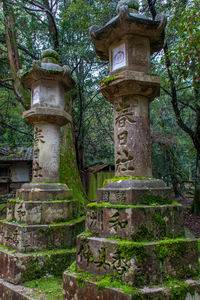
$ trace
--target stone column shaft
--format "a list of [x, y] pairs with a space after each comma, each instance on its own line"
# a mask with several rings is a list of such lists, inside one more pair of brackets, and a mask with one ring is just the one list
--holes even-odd
[[151, 159], [150, 134], [149, 107], [149, 101], [146, 97], [138, 95], [128, 95], [117, 98], [114, 103], [114, 111], [115, 115], [114, 120], [115, 149], [115, 176], [137, 176], [150, 177], [152, 176]]
[[56, 124], [45, 124], [36, 124], [34, 128], [34, 146], [33, 169], [33, 182], [41, 182], [45, 181], [54, 182], [59, 182], [59, 174], [60, 154], [59, 156], [60, 150], [60, 126]]

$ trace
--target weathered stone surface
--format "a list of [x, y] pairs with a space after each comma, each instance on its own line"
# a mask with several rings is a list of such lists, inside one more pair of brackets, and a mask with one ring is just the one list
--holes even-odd
[[102, 237], [129, 239], [137, 241], [146, 240], [153, 240], [165, 237], [175, 238], [184, 236], [184, 227], [183, 222], [182, 207], [179, 205], [148, 206], [138, 206], [130, 208], [126, 208], [126, 205], [105, 207], [98, 207], [98, 202], [93, 204], [90, 204], [87, 210], [86, 231], [95, 233]]
[[6, 217], [8, 221], [15, 221], [19, 223], [30, 224], [48, 224], [62, 222], [66, 222], [77, 217], [78, 217], [79, 208], [79, 204], [77, 200], [43, 201], [16, 201], [12, 200], [8, 201], [7, 208], [7, 217]]
[[[114, 104], [115, 100], [121, 97], [126, 96], [131, 96], [140, 95], [147, 98], [150, 102], [156, 97], [160, 96], [160, 80], [159, 76], [153, 76], [144, 72], [132, 71], [126, 71], [120, 72], [120, 74], [113, 77], [112, 76], [105, 79], [100, 82], [100, 88], [103, 95], [108, 101]], [[109, 85], [107, 82], [105, 81], [109, 81]]]
[[24, 253], [20, 253], [5, 249], [0, 246], [0, 255], [1, 277], [6, 281], [15, 284], [19, 284], [25, 281], [27, 281], [42, 277], [46, 275], [50, 275], [61, 276], [62, 272], [72, 263], [75, 258], [75, 249], [57, 250], [48, 251], [44, 252]]
[[65, 93], [69, 90], [74, 87], [74, 82], [69, 71], [65, 68], [58, 65], [58, 61], [55, 56], [50, 50], [48, 55], [53, 55], [52, 57], [43, 57], [41, 62], [33, 63], [33, 68], [21, 75], [21, 79], [24, 84], [30, 88], [32, 92], [31, 107], [28, 111], [24, 112], [23, 117], [32, 125], [34, 125], [34, 141], [33, 168], [32, 181], [35, 182], [59, 182], [60, 146], [60, 127], [65, 125], [68, 122], [72, 121], [71, 117], [65, 110]]
[[115, 158], [115, 176], [143, 176], [152, 177], [151, 156], [151, 149], [149, 115], [149, 100], [145, 97], [137, 95], [125, 95], [116, 100], [114, 104], [114, 122]]
[[[135, 289], [134, 293], [127, 293], [129, 292], [124, 293], [120, 288], [115, 288], [107, 287], [99, 289], [96, 282], [89, 280], [82, 279], [82, 284], [79, 284], [78, 277], [77, 279], [76, 274], [70, 273], [66, 271], [63, 276], [63, 299], [66, 300], [74, 299], [79, 300], [92, 300], [96, 299], [101, 300], [112, 300], [110, 299], [119, 300], [136, 300], [141, 299], [158, 300], [163, 299], [167, 300], [171, 300], [173, 295], [175, 297], [174, 293], [177, 292], [180, 288], [177, 283], [177, 286], [173, 288], [173, 292], [169, 288], [161, 286], [155, 287], [146, 287], [142, 289]], [[184, 297], [182, 293], [182, 300], [200, 300], [200, 281], [191, 281], [187, 280], [189, 281], [182, 282], [188, 284], [188, 290], [193, 289], [194, 295], [189, 292]], [[179, 298], [173, 298], [174, 300]]]
[[[164, 186], [159, 186], [159, 181], [155, 180], [151, 187], [150, 180], [137, 180], [136, 186], [134, 186], [136, 180], [125, 180], [118, 182], [108, 182], [106, 186], [102, 188], [97, 190], [97, 202], [109, 202], [113, 204], [123, 204], [132, 205], [139, 204], [144, 203], [142, 204], [148, 203], [148, 199], [152, 197], [152, 201], [156, 202], [160, 199], [163, 202], [168, 199], [172, 199], [173, 194], [171, 189]], [[143, 187], [141, 186], [143, 183]]]
[[157, 15], [155, 20], [148, 19], [146, 16], [138, 14], [133, 13], [129, 13], [128, 7], [123, 7], [119, 12], [119, 14], [112, 19], [102, 28], [98, 28], [98, 26], [91, 26], [90, 31], [91, 38], [94, 44], [97, 55], [103, 60], [109, 60], [109, 49], [114, 42], [118, 41], [119, 45], [121, 41], [127, 35], [130, 37], [140, 36], [140, 38], [147, 37], [150, 41], [150, 46], [151, 54], [156, 51], [160, 50], [162, 47], [164, 39], [164, 30], [166, 23], [166, 18], [161, 15]]
[[67, 185], [58, 183], [54, 184], [48, 183], [26, 183], [28, 184], [23, 184], [20, 190], [17, 190], [16, 197], [18, 199], [22, 199], [25, 201], [32, 201], [39, 200], [37, 201], [57, 200], [61, 200], [72, 199], [73, 197], [73, 193], [71, 189], [68, 189]]
[[26, 296], [25, 294], [30, 292], [30, 289], [22, 286], [17, 286], [4, 281], [1, 278], [0, 281], [0, 300], [33, 300], [33, 298], [31, 297]]
[[4, 222], [1, 227], [0, 238], [0, 243], [7, 247], [23, 252], [38, 251], [56, 249], [63, 249], [72, 247], [75, 245], [76, 237], [80, 232], [84, 231], [85, 223], [85, 217], [82, 218], [69, 221], [70, 222], [65, 223], [45, 225], [29, 225], [23, 224], [23, 225]]
[[41, 123], [56, 124], [60, 126], [64, 126], [67, 122], [72, 122], [72, 119], [70, 115], [66, 112], [65, 111], [58, 108], [46, 107], [39, 106], [35, 106], [28, 110], [23, 113], [23, 118], [28, 121], [31, 125], [36, 125], [34, 124]]
[[138, 243], [127, 241], [111, 240], [99, 237], [86, 237], [82, 235], [77, 238], [77, 252], [76, 263], [77, 269], [85, 270], [97, 275], [114, 274], [120, 275], [121, 281], [132, 286], [142, 286], [150, 284], [157, 284], [162, 283], [166, 275], [179, 279], [190, 278], [198, 273], [198, 256], [197, 241], [190, 239], [176, 239], [154, 242]]

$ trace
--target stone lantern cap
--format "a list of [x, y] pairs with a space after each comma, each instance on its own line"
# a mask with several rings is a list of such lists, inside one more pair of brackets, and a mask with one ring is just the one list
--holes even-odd
[[32, 68], [25, 72], [20, 71], [20, 76], [22, 83], [26, 86], [31, 89], [33, 85], [40, 81], [44, 79], [47, 80], [52, 80], [60, 82], [64, 87], [66, 91], [71, 90], [75, 85], [75, 83], [71, 76], [70, 70], [65, 66], [61, 67], [58, 63], [58, 53], [53, 50], [49, 49], [42, 52], [42, 60], [40, 61], [34, 61], [32, 64]]
[[143, 15], [136, 13], [137, 6], [134, 1], [132, 8], [133, 8], [133, 12], [131, 12], [131, 7], [129, 4], [130, 0], [125, 1], [121, 0], [118, 5], [118, 14], [107, 23], [104, 27], [100, 28], [95, 25], [90, 28], [90, 35], [95, 47], [95, 50], [98, 56], [103, 60], [109, 60], [109, 49], [111, 45], [122, 38], [127, 35], [142, 36], [149, 38], [150, 42], [150, 50], [151, 54], [158, 51], [162, 49], [163, 44], [164, 40], [164, 29], [166, 25], [166, 17], [160, 14], [156, 16], [155, 20], [150, 19]]

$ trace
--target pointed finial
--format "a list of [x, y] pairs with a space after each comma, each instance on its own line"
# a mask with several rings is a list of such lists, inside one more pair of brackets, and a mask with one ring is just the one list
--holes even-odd
[[120, 0], [117, 6], [117, 12], [119, 12], [120, 8], [123, 6], [128, 6], [129, 9], [134, 12], [137, 13], [139, 9], [139, 4], [138, 0]]

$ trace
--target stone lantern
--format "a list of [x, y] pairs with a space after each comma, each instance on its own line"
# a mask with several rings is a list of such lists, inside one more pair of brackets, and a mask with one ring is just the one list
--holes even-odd
[[[152, 178], [150, 139], [149, 104], [160, 92], [160, 77], [150, 74], [150, 55], [156, 51], [161, 50], [164, 39], [165, 17], [158, 15], [154, 21], [137, 13], [138, 4], [137, 0], [121, 0], [118, 5], [118, 14], [102, 28], [94, 26], [89, 30], [97, 55], [103, 60], [110, 61], [110, 76], [100, 81], [100, 89], [105, 98], [113, 104], [114, 108], [115, 170], [115, 177], [105, 182], [104, 187], [98, 190], [98, 198], [96, 203], [90, 203], [87, 208], [86, 232], [78, 236], [77, 241], [76, 269], [64, 272], [64, 299], [75, 299], [79, 300], [98, 299], [104, 300], [111, 299], [123, 300], [138, 299], [171, 299], [170, 290], [161, 286], [167, 277], [182, 280], [193, 277], [198, 269], [198, 261], [197, 240], [185, 238], [183, 222], [182, 209], [178, 203], [173, 203], [171, 189], [167, 187], [162, 180]], [[151, 287], [157, 284], [157, 288]]]
[[127, 6], [122, 6], [118, 5], [118, 16], [111, 20], [103, 29], [98, 29], [95, 25], [90, 30], [91, 37], [95, 47], [95, 49], [100, 58], [104, 60], [109, 60], [110, 68], [110, 77], [101, 81], [101, 93], [114, 105], [114, 121], [115, 153], [115, 172], [116, 176], [152, 177], [150, 138], [149, 104], [160, 92], [160, 77], [150, 75], [150, 55], [161, 49], [164, 37], [164, 28], [167, 20], [162, 16], [158, 16], [154, 22], [144, 16], [139, 15], [136, 10], [138, 6], [136, 2], [132, 1], [134, 12], [130, 14]]
[[[30, 70], [21, 74], [21, 82], [31, 90], [31, 108], [22, 115], [30, 124], [34, 126], [34, 142], [33, 171], [32, 182], [24, 184], [17, 192], [17, 198], [9, 201], [7, 207], [7, 219], [0, 223], [0, 277], [6, 282], [1, 285], [0, 280], [0, 291], [7, 291], [9, 285], [6, 283], [19, 284], [28, 280], [32, 280], [45, 275], [61, 275], [64, 270], [75, 258], [75, 253], [74, 248], [77, 235], [84, 230], [85, 222], [85, 216], [81, 215], [79, 201], [73, 197], [73, 191], [65, 184], [59, 183], [60, 131], [60, 127], [71, 121], [71, 117], [65, 110], [65, 93], [73, 88], [75, 84], [69, 71], [64, 67], [59, 66], [58, 61], [58, 55], [55, 51], [47, 50], [43, 52], [41, 62], [34, 62]], [[9, 294], [5, 299], [18, 299], [11, 287]]]
[[71, 116], [64, 110], [65, 104], [65, 93], [74, 87], [74, 83], [70, 76], [69, 71], [58, 65], [58, 55], [55, 51], [49, 50], [43, 51], [41, 64], [33, 64], [33, 69], [22, 77], [22, 81], [27, 87], [31, 89], [31, 108], [23, 114], [24, 119], [28, 121], [32, 125], [34, 125], [34, 148], [33, 167], [32, 182], [59, 182], [60, 142], [60, 127], [65, 125], [67, 122], [71, 122]]

